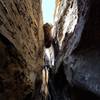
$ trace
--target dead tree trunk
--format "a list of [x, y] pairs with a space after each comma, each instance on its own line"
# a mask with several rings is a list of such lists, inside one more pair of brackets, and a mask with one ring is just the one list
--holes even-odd
[[43, 63], [43, 41], [44, 39], [42, 26], [43, 22], [42, 21], [41, 4], [41, 0], [0, 0], [0, 35], [0, 45], [0, 70], [0, 98], [2, 98], [2, 100], [23, 100], [24, 96], [26, 96], [30, 91], [34, 90], [34, 88], [36, 77], [40, 72], [41, 74], [41, 70]]

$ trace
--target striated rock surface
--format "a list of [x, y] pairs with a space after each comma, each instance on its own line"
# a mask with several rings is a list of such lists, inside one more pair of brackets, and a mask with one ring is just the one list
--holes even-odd
[[66, 59], [64, 61], [64, 69], [66, 76], [66, 78], [68, 81], [72, 86], [76, 86], [85, 90], [87, 90], [99, 96], [100, 97], [100, 66], [100, 48], [99, 43], [100, 45], [100, 39], [99, 35], [100, 31], [100, 28], [97, 27], [100, 26], [100, 19], [99, 21], [100, 15], [99, 11], [100, 7], [100, 1], [93, 1], [92, 5], [91, 5], [89, 14], [88, 19], [85, 25], [80, 42], [78, 46], [75, 50], [70, 56], [69, 59], [67, 56]]
[[[100, 4], [99, 0], [95, 2], [89, 0], [56, 0], [56, 7], [55, 14], [54, 23], [51, 36], [47, 37], [54, 37], [46, 40], [50, 41], [46, 43], [50, 45], [46, 47], [51, 47], [47, 52], [47, 54], [55, 54], [55, 58], [54, 55], [49, 59], [55, 60], [55, 64], [53, 67], [57, 73], [55, 75], [50, 72], [49, 86], [49, 97], [52, 100], [79, 100], [74, 98], [73, 98], [70, 90], [73, 86], [77, 86], [78, 88], [82, 88], [92, 92], [100, 96], [100, 82], [99, 78], [100, 74], [99, 72], [100, 68], [99, 69], [100, 61], [99, 63], [100, 56], [99, 58], [100, 52], [99, 54], [100, 48], [99, 49], [100, 39], [99, 35], [100, 31], [99, 27], [100, 23], [98, 21], [100, 17], [99, 8], [100, 10], [99, 4]], [[41, 80], [41, 71], [44, 63], [43, 61], [44, 43], [43, 22], [42, 17], [41, 4], [41, 0], [0, 0], [0, 99], [5, 100], [41, 100], [40, 88]], [[90, 7], [93, 2], [95, 6]], [[89, 14], [89, 10], [93, 12]], [[53, 52], [54, 49], [54, 53]]]
[[99, 60], [100, 60], [99, 54], [100, 46], [99, 48], [100, 40], [99, 34], [100, 32], [100, 28], [97, 28], [100, 26], [100, 22], [99, 17], [100, 19], [100, 12], [99, 14], [100, 7], [98, 6], [100, 3], [100, 1], [88, 0], [59, 0], [60, 3], [57, 6], [55, 16], [55, 21], [54, 26], [52, 31], [55, 42], [55, 63], [56, 71], [58, 70], [59, 66], [62, 67], [61, 65], [63, 62], [64, 66], [64, 70], [66, 77], [67, 80], [72, 87], [75, 86], [76, 86], [79, 88], [84, 89], [93, 93], [100, 96], [100, 77], [99, 79], [100, 73], [99, 75], [100, 71], [99, 65], [100, 66]]
[[52, 29], [54, 40], [55, 38], [55, 46], [56, 44], [58, 48], [55, 50], [57, 50], [56, 55], [56, 59], [55, 63], [56, 65], [56, 69], [58, 69], [61, 63], [65, 56], [68, 57], [77, 46], [80, 40], [83, 29], [86, 21], [90, 5], [89, 0], [61, 0], [59, 6], [58, 5], [56, 11], [55, 16], [55, 20], [53, 30]]
[[0, 100], [21, 100], [25, 99], [28, 94], [32, 92], [35, 93], [35, 89], [37, 91], [38, 87], [40, 89], [39, 84], [37, 88], [35, 87], [36, 81], [37, 80], [39, 80], [41, 71], [43, 64], [43, 46], [44, 42], [43, 27], [42, 29], [43, 23], [41, 7], [41, 0], [0, 0]]
[[[0, 33], [8, 39], [17, 49], [22, 55], [26, 62], [30, 70], [38, 71], [38, 67], [40, 70], [40, 67], [43, 63], [43, 59], [41, 59], [43, 56], [43, 31], [42, 26], [43, 22], [42, 21], [41, 4], [41, 0], [31, 1], [33, 0], [26, 1], [28, 0], [20, 0], [22, 1], [16, 0], [6, 1], [0, 0]], [[34, 65], [35, 63], [35, 67]]]
[[99, 78], [100, 74], [100, 61], [99, 63], [100, 57], [100, 52], [99, 54], [100, 47], [99, 49], [95, 48], [91, 48], [83, 51], [80, 51], [80, 52], [76, 54], [72, 54], [72, 55], [69, 60], [69, 62], [65, 62], [68, 61], [68, 60], [69, 59], [65, 60], [64, 65], [65, 67], [64, 68], [66, 76], [66, 78], [70, 84], [77, 86], [81, 88], [83, 88], [92, 92], [98, 95], [100, 95], [100, 76]]

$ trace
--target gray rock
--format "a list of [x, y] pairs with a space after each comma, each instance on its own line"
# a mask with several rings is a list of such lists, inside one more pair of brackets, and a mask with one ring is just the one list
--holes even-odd
[[98, 48], [97, 50], [94, 48], [86, 50], [85, 50], [76, 54], [72, 54], [71, 57], [64, 60], [64, 66], [66, 78], [69, 82], [69, 83], [79, 87], [85, 88], [85, 89], [90, 91], [98, 95], [100, 95], [100, 52], [98, 51], [100, 51]]

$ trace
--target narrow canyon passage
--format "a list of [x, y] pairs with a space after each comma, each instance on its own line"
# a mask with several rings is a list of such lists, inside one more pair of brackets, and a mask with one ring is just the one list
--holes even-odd
[[0, 100], [100, 100], [100, 45], [99, 47], [100, 41], [100, 0], [0, 0]]
[[[49, 100], [91, 100], [100, 100], [100, 93], [99, 89], [100, 85], [99, 70], [100, 70], [99, 65], [100, 65], [99, 60], [100, 60], [99, 56], [100, 52], [99, 54], [100, 46], [99, 48], [100, 39], [99, 35], [100, 31], [98, 27], [100, 26], [100, 17], [99, 12], [100, 6], [99, 8], [100, 3], [99, 1], [97, 2], [93, 1], [89, 2], [88, 0], [86, 1], [87, 3], [85, 6], [87, 5], [89, 7], [89, 11], [88, 9], [86, 14], [85, 15], [85, 11], [80, 12], [82, 8], [81, 7], [82, 3], [86, 2], [84, 1], [80, 1], [76, 0], [77, 4], [78, 5], [76, 5], [72, 4], [76, 2], [73, 1], [72, 3], [67, 1], [63, 2], [61, 2], [60, 7], [56, 5], [56, 6], [59, 10], [55, 12], [56, 14], [55, 18], [54, 18], [53, 34], [58, 34], [58, 36], [56, 38], [59, 46], [60, 44], [60, 39], [58, 38], [62, 38], [61, 35], [63, 34], [65, 39], [64, 38], [63, 47], [68, 41], [66, 37], [68, 36], [61, 33], [63, 31], [66, 29], [66, 31], [70, 32], [71, 28], [75, 27], [74, 26], [77, 16], [75, 14], [74, 8], [77, 12], [77, 8], [79, 10], [78, 13], [79, 13], [78, 17], [80, 17], [80, 23], [77, 22], [76, 26], [78, 26], [74, 32], [76, 31], [78, 32], [79, 31], [79, 34], [82, 33], [82, 36], [78, 39], [81, 41], [77, 45], [74, 50], [69, 57], [69, 58], [65, 54], [65, 58], [60, 65], [56, 74], [49, 74], [51, 75], [49, 81], [50, 81], [49, 85], [49, 89], [51, 97], [50, 96]], [[60, 62], [59, 59], [64, 54], [62, 53], [67, 51], [68, 50], [65, 51], [63, 50], [61, 51], [62, 55], [58, 53], [59, 56], [58, 56], [54, 58]], [[69, 3], [70, 7], [68, 8], [64, 8], [65, 4], [64, 6], [64, 2]], [[82, 22], [81, 16], [82, 18], [82, 16], [86, 18], [86, 23]], [[68, 14], [62, 11], [64, 10], [67, 12], [65, 9], [69, 10]], [[66, 21], [64, 23], [63, 19], [66, 18]], [[83, 6], [83, 10], [87, 9], [86, 7], [84, 8]], [[61, 52], [58, 50], [60, 49], [56, 50], [56, 52]], [[73, 15], [74, 16], [76, 16], [75, 20], [74, 18]], [[67, 26], [69, 22], [70, 26]], [[91, 78], [88, 78], [88, 74], [89, 76]], [[79, 27], [81, 30], [78, 30]], [[70, 34], [71, 33], [66, 33], [66, 34]], [[67, 19], [67, 16], [68, 17], [70, 18]], [[83, 28], [82, 30], [81, 28], [82, 26]], [[70, 14], [71, 12], [72, 14], [72, 15]], [[71, 41], [74, 42], [74, 40]], [[72, 45], [72, 44], [73, 43], [69, 44]], [[68, 59], [70, 58], [71, 56], [71, 59]], [[63, 25], [65, 24], [66, 26]], [[74, 61], [72, 60], [75, 59]], [[87, 80], [84, 79], [86, 78]], [[60, 15], [61, 13], [61, 17]], [[78, 60], [77, 58], [78, 56]], [[95, 64], [96, 62], [96, 66]], [[94, 76], [95, 74], [95, 78]]]

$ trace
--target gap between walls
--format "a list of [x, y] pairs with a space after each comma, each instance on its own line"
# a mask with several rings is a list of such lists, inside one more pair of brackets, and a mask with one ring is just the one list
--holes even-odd
[[42, 0], [42, 7], [43, 19], [43, 23], [49, 23], [53, 25], [54, 19], [54, 14], [55, 10], [56, 0]]

